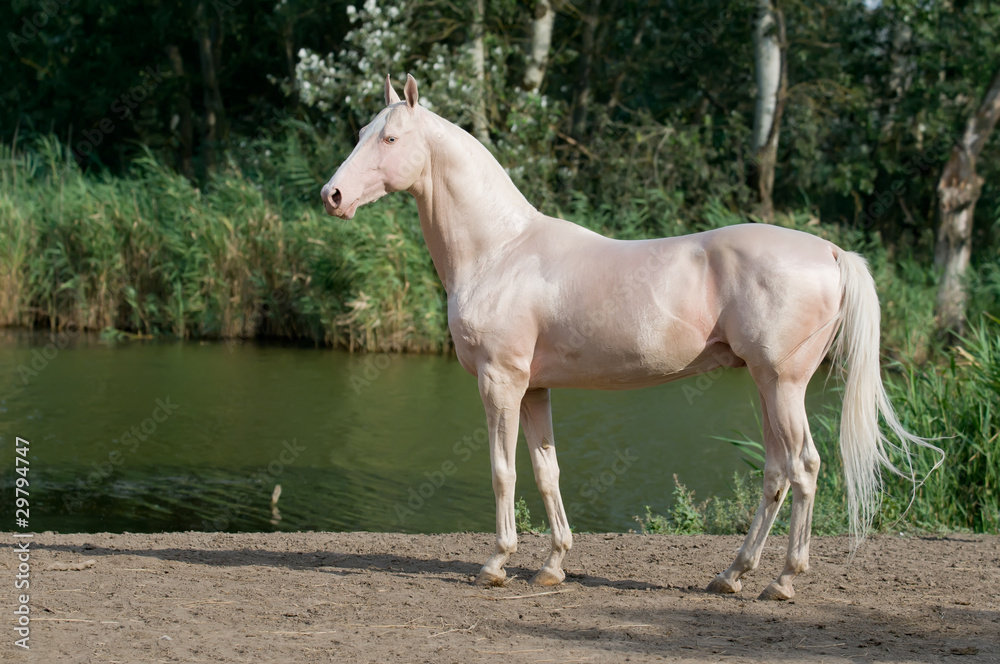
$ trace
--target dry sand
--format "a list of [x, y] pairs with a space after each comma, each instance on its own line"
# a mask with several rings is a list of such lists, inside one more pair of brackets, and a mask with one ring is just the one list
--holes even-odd
[[568, 581], [553, 590], [527, 584], [548, 548], [545, 535], [522, 535], [520, 549], [508, 567], [509, 583], [503, 588], [481, 589], [468, 583], [488, 555], [493, 535], [468, 533], [425, 536], [368, 533], [166, 534], [36, 534], [30, 544], [30, 651], [15, 647], [17, 553], [0, 556], [8, 590], [2, 661], [63, 662], [456, 662], [534, 662], [763, 661], [1000, 662], [1000, 537], [956, 536], [948, 538], [876, 537], [849, 563], [847, 538], [814, 538], [810, 571], [798, 577], [795, 600], [779, 603], [755, 601], [756, 594], [777, 574], [783, 560], [785, 539], [770, 539], [760, 568], [746, 578], [739, 596], [711, 596], [700, 590], [731, 561], [741, 538], [580, 534], [567, 560]]

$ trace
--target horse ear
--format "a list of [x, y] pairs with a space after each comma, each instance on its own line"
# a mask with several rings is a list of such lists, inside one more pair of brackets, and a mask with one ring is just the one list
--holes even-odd
[[418, 88], [416, 80], [409, 74], [407, 74], [407, 80], [404, 89], [404, 95], [407, 103], [410, 108], [415, 107], [418, 101]]
[[386, 106], [399, 102], [400, 98], [392, 86], [390, 75], [387, 75], [385, 82], [385, 102]]

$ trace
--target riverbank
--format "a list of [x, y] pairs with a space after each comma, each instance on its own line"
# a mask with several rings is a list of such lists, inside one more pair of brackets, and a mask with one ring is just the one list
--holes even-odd
[[[744, 592], [731, 598], [704, 594], [701, 589], [732, 560], [741, 537], [580, 534], [566, 562], [568, 581], [556, 589], [533, 588], [526, 581], [543, 560], [548, 543], [544, 535], [521, 535], [521, 547], [507, 568], [511, 581], [504, 588], [480, 589], [468, 583], [490, 551], [492, 534], [409, 535], [364, 533], [187, 533], [151, 534], [36, 534], [30, 544], [30, 652], [15, 647], [9, 629], [4, 661], [75, 662], [439, 662], [856, 661], [930, 662], [961, 654], [968, 663], [1000, 660], [1000, 600], [994, 590], [1000, 578], [1000, 537], [976, 535], [941, 538], [917, 538], [882, 535], [869, 540], [852, 562], [846, 537], [814, 538], [810, 570], [797, 579], [795, 600], [784, 603], [756, 602], [755, 596], [781, 568], [786, 539], [770, 538], [759, 569], [746, 578]], [[16, 555], [0, 559], [5, 579], [16, 575]], [[13, 607], [16, 591], [9, 589], [6, 604]]]
[[[366, 351], [448, 352], [451, 346], [444, 293], [425, 247], [414, 199], [401, 195], [386, 197], [349, 222], [327, 216], [316, 198], [322, 181], [303, 178], [292, 184], [228, 169], [202, 189], [151, 156], [138, 159], [129, 171], [118, 176], [85, 174], [57, 141], [40, 141], [32, 147], [11, 150], [0, 165], [0, 237], [0, 325], [68, 332], [82, 330], [105, 332], [112, 338], [150, 336], [214, 340], [286, 340]], [[927, 250], [898, 251], [883, 244], [880, 238], [838, 223], [819, 223], [813, 213], [799, 210], [777, 215], [775, 223], [823, 236], [845, 248], [860, 251], [871, 264], [883, 305], [882, 348], [893, 356], [920, 363], [935, 355], [933, 305], [938, 281]], [[662, 218], [639, 201], [611, 216], [584, 204], [545, 210], [610, 236], [626, 239], [689, 233], [752, 220], [747, 214], [721, 207], [703, 219]], [[996, 310], [1000, 272], [990, 260], [970, 271], [968, 312], [973, 323], [981, 310]], [[651, 216], [659, 220], [651, 227], [629, 222]]]

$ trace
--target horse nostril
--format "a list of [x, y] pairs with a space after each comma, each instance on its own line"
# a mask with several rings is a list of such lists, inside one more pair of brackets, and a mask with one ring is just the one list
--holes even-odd
[[324, 204], [328, 210], [338, 209], [341, 205], [342, 197], [341, 192], [335, 188], [331, 189], [327, 186], [324, 186], [321, 192], [321, 197]]

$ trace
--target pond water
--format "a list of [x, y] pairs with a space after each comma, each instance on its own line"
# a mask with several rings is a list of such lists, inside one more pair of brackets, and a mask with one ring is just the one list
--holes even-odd
[[[494, 508], [483, 412], [475, 381], [452, 357], [367, 355], [296, 346], [160, 341], [105, 343], [90, 335], [54, 338], [44, 334], [0, 330], [0, 450], [3, 490], [13, 497], [15, 436], [29, 441], [31, 531], [144, 532], [187, 530], [352, 530], [412, 532], [493, 531]], [[626, 531], [647, 505], [661, 514], [670, 506], [674, 474], [701, 499], [728, 492], [734, 472], [748, 469], [738, 449], [712, 436], [759, 435], [756, 389], [745, 370], [731, 370], [647, 389], [621, 392], [553, 390], [553, 412], [563, 495], [575, 531]], [[535, 524], [545, 520], [523, 438], [518, 451], [517, 495], [525, 498]], [[835, 398], [819, 372], [810, 392], [810, 408]], [[276, 513], [272, 510], [272, 491], [281, 484]]]

